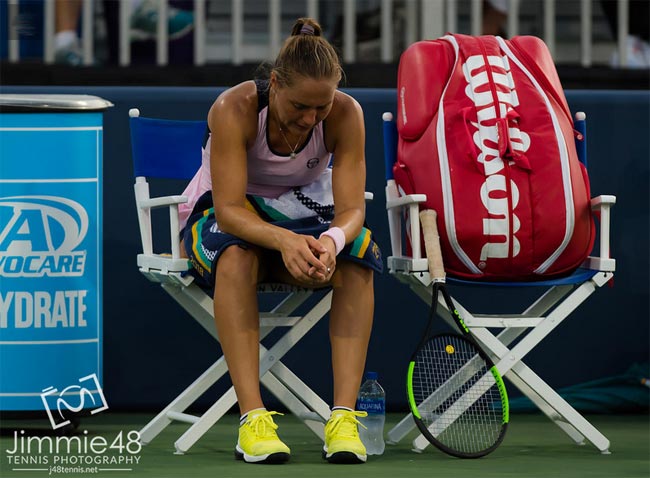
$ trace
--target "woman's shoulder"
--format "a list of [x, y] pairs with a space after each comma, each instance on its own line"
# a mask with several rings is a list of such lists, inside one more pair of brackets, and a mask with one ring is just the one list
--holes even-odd
[[341, 118], [349, 116], [361, 116], [363, 115], [361, 107], [358, 101], [348, 94], [337, 89], [335, 93], [334, 101], [330, 115], [337, 118]]
[[325, 138], [328, 151], [335, 152], [339, 144], [339, 140], [353, 137], [361, 140], [364, 136], [364, 125], [363, 112], [359, 103], [350, 95], [339, 90], [336, 90], [333, 103], [330, 113], [325, 120]]
[[220, 125], [238, 125], [245, 128], [246, 136], [255, 132], [257, 123], [257, 107], [258, 101], [256, 83], [252, 81], [246, 81], [226, 90], [219, 95], [212, 105], [208, 114], [208, 121], [211, 130]]
[[211, 109], [226, 112], [243, 112], [256, 111], [257, 107], [258, 98], [256, 85], [254, 81], [250, 80], [238, 84], [226, 90], [219, 95], [214, 102]]
[[350, 127], [364, 121], [363, 120], [363, 111], [358, 101], [348, 94], [341, 91], [337, 90], [335, 94], [334, 100], [331, 111], [326, 120], [328, 124], [328, 129], [332, 130], [334, 125], [338, 125], [337, 130], [344, 132]]

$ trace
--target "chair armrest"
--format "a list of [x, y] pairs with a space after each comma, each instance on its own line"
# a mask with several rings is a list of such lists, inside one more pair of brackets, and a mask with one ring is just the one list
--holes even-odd
[[171, 251], [171, 259], [176, 260], [181, 259], [180, 254], [179, 222], [178, 205], [188, 202], [188, 197], [181, 195], [176, 195], [151, 198], [149, 191], [149, 185], [144, 177], [137, 177], [134, 188], [143, 253], [142, 256], [155, 257], [159, 256], [153, 252], [152, 224], [151, 209], [162, 207], [169, 207], [169, 228]]
[[410, 194], [387, 200], [386, 207], [388, 209], [399, 207], [403, 207], [409, 205], [418, 204], [426, 201], [426, 194]]
[[616, 202], [616, 197], [612, 195], [602, 195], [591, 199], [591, 207], [592, 211], [596, 212], [599, 219], [599, 257], [589, 256], [585, 261], [582, 266], [589, 269], [610, 272], [615, 271], [615, 259], [610, 257], [610, 209]]
[[591, 204], [592, 210], [602, 207], [610, 206], [616, 204], [616, 196], [610, 195], [601, 195], [591, 199]]
[[137, 259], [137, 264], [142, 273], [147, 272], [156, 273], [162, 275], [166, 275], [170, 273], [179, 273], [186, 272], [190, 267], [189, 260], [186, 258], [182, 258], [174, 259], [170, 254], [138, 254]]
[[[426, 194], [411, 194], [401, 196], [393, 179], [388, 179], [386, 187], [386, 207], [388, 216], [392, 255], [388, 257], [388, 266], [390, 271], [403, 270], [411, 271], [416, 270], [427, 271], [428, 267], [426, 259], [422, 257], [420, 239], [420, 231], [419, 210], [420, 204], [426, 201]], [[409, 228], [409, 236], [415, 239], [411, 239], [411, 256], [406, 256], [403, 251], [402, 234], [403, 212], [406, 212], [406, 222]]]
[[180, 204], [187, 203], [188, 199], [186, 196], [178, 195], [172, 196], [165, 196], [147, 199], [142, 199], [138, 201], [137, 205], [139, 208], [150, 209], [161, 207], [169, 206], [173, 204]]

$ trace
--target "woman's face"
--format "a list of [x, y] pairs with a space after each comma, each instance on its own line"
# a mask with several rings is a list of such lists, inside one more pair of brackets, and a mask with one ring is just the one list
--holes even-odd
[[338, 82], [334, 79], [314, 79], [301, 76], [297, 76], [291, 86], [280, 87], [273, 73], [271, 79], [271, 87], [274, 94], [272, 101], [272, 113], [280, 123], [281, 128], [296, 136], [302, 136], [306, 134], [319, 122], [325, 119], [331, 110]]

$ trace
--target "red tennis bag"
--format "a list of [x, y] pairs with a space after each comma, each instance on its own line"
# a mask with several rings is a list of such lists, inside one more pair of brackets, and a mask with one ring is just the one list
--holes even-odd
[[507, 40], [490, 36], [449, 35], [437, 40], [416, 42], [402, 54], [399, 65], [397, 126], [399, 135], [397, 160], [393, 174], [402, 194], [423, 193], [428, 197], [423, 207], [437, 210], [446, 273], [456, 277], [489, 280], [533, 280], [569, 274], [579, 266], [592, 249], [595, 231], [590, 208], [590, 193], [586, 169], [578, 160], [575, 144], [573, 122], [552, 58], [545, 44], [536, 37], [522, 36]]

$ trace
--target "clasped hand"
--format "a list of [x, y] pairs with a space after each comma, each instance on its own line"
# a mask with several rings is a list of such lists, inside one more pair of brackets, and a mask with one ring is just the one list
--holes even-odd
[[324, 237], [320, 240], [308, 235], [303, 235], [292, 233], [283, 241], [281, 252], [284, 264], [291, 275], [300, 282], [310, 286], [326, 285], [330, 280], [335, 269], [336, 263], [335, 245], [329, 237]]

